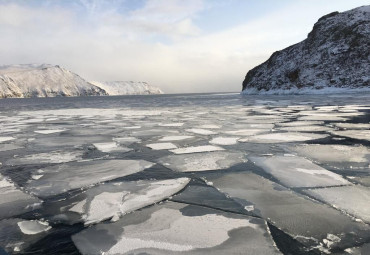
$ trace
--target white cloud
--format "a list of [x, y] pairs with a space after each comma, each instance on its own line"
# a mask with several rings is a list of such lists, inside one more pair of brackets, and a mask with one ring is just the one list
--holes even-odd
[[[300, 1], [274, 13], [269, 13], [260, 18], [217, 33], [205, 34], [195, 25], [194, 20], [205, 7], [203, 1], [194, 0], [184, 1], [178, 0], [168, 1], [150, 0], [141, 9], [123, 13], [113, 5], [109, 8], [99, 5], [100, 1], [84, 1], [84, 5], [89, 13], [88, 17], [82, 17], [74, 8], [52, 7], [48, 6], [34, 7], [3, 3], [0, 7], [0, 46], [1, 64], [42, 62], [61, 65], [79, 74], [89, 80], [127, 80], [148, 81], [168, 92], [239, 91], [246, 72], [251, 68], [267, 59], [271, 53], [304, 39], [316, 20], [322, 15], [333, 11], [333, 5], [318, 4], [319, 0], [307, 1]], [[335, 9], [342, 10], [356, 7], [342, 2], [337, 4]], [[171, 43], [162, 43], [167, 39]]]

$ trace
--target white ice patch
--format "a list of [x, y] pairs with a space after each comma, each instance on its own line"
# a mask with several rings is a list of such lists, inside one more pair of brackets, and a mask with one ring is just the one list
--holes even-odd
[[83, 151], [51, 151], [53, 152], [34, 154], [28, 155], [21, 157], [16, 157], [7, 161], [6, 164], [9, 165], [16, 165], [35, 164], [56, 163], [62, 163], [80, 160], [83, 154]]
[[295, 142], [299, 142], [313, 140], [320, 139], [328, 137], [328, 135], [318, 134], [305, 133], [293, 132], [288, 132], [284, 133], [274, 133], [258, 135], [253, 136], [238, 140], [241, 142], [262, 143], [282, 143]]
[[189, 139], [195, 137], [193, 136], [166, 136], [162, 138], [157, 141], [163, 142], [172, 141], [179, 141]]
[[210, 142], [211, 144], [220, 145], [232, 145], [237, 144], [238, 140], [241, 137], [217, 137], [213, 138]]
[[265, 171], [271, 174], [279, 180], [280, 182], [289, 187], [317, 187], [341, 185], [349, 185], [350, 183], [345, 179], [341, 176], [325, 169], [319, 166], [304, 158], [298, 157], [294, 157], [275, 156], [271, 157], [249, 157], [257, 166], [261, 167]]
[[212, 124], [208, 124], [206, 125], [202, 125], [198, 128], [205, 129], [220, 129], [221, 127], [222, 126]]
[[17, 223], [19, 227], [22, 232], [23, 233], [27, 235], [33, 235], [38, 234], [42, 232], [45, 232], [51, 229], [51, 228], [47, 222], [35, 220], [30, 220], [32, 221], [21, 221]]
[[175, 144], [171, 143], [154, 143], [152, 144], [147, 144], [146, 146], [154, 150], [164, 150], [175, 149], [178, 147]]
[[33, 131], [36, 133], [43, 134], [50, 134], [59, 133], [67, 130], [63, 129], [51, 129], [49, 130], [37, 130]]
[[159, 159], [159, 163], [165, 165], [173, 170], [183, 172], [191, 172], [202, 171], [219, 170], [226, 169], [232, 166], [240, 163], [247, 162], [245, 154], [237, 152], [209, 152], [205, 153], [199, 153], [191, 155], [172, 155]]
[[205, 152], [220, 151], [225, 150], [222, 148], [217, 146], [210, 145], [206, 145], [202, 146], [198, 146], [181, 148], [175, 149], [170, 151], [176, 154], [183, 154], [196, 153]]
[[168, 127], [181, 127], [185, 124], [183, 123], [166, 123], [164, 124], [160, 124], [157, 126]]
[[359, 185], [351, 186], [337, 187], [317, 189], [308, 190], [304, 191], [306, 193], [316, 198], [344, 211], [363, 220], [368, 223], [370, 223], [370, 208], [369, 204], [370, 198], [370, 189]]
[[277, 126], [290, 127], [306, 126], [317, 125], [322, 125], [325, 123], [322, 121], [294, 121], [290, 122], [276, 123]]
[[93, 145], [99, 150], [106, 153], [113, 152], [127, 152], [132, 150], [132, 149], [124, 147], [119, 146], [116, 142], [108, 142], [104, 143], [94, 143]]
[[116, 137], [111, 140], [118, 142], [117, 143], [126, 145], [130, 145], [134, 143], [138, 143], [142, 140], [135, 137]]
[[217, 134], [216, 132], [204, 129], [198, 129], [194, 128], [192, 129], [188, 129], [185, 131], [190, 132], [197, 134], [204, 135], [212, 135]]
[[13, 137], [8, 136], [4, 137], [0, 137], [0, 143], [14, 140], [16, 138]]

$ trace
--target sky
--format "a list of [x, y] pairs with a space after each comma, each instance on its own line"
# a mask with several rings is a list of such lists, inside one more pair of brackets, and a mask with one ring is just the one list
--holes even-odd
[[304, 40], [315, 22], [322, 16], [333, 11], [344, 11], [363, 5], [370, 4], [368, 0], [141, 0], [0, 0], [0, 65], [36, 63], [45, 63], [59, 65], [78, 74], [88, 81], [145, 81], [160, 88], [166, 93], [233, 92], [237, 92], [241, 90], [243, 80], [248, 70], [267, 60], [272, 53]]

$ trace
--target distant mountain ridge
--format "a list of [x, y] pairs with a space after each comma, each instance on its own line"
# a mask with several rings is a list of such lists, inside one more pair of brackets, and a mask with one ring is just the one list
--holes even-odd
[[[163, 92], [156, 88], [151, 87], [147, 83], [139, 82], [131, 82], [125, 89], [117, 87], [116, 88], [104, 83], [98, 83], [103, 86], [97, 86], [85, 80], [78, 75], [57, 65], [55, 66], [47, 64], [22, 64], [20, 65], [14, 65], [0, 66], [0, 98], [14, 98], [37, 97], [77, 96], [92, 96], [117, 95], [136, 94], [158, 94]], [[123, 82], [115, 82], [119, 83]]]
[[305, 40], [280, 51], [274, 52], [267, 61], [249, 71], [246, 76], [242, 88], [242, 93], [248, 94], [261, 93], [271, 94], [296, 93], [304, 92], [305, 93], [323, 91], [331, 92], [339, 89], [370, 90], [370, 6], [363, 6], [342, 13], [334, 12], [320, 18], [314, 25], [313, 29]]
[[123, 81], [103, 82], [91, 81], [90, 83], [105, 90], [109, 95], [140, 95], [159, 94], [163, 94], [163, 93], [159, 88], [152, 86], [145, 82]]

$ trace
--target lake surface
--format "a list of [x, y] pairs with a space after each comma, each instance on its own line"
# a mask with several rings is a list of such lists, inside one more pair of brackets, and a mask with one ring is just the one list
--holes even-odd
[[303, 95], [269, 96], [244, 96], [235, 93], [63, 98], [0, 99], [0, 254], [252, 254], [370, 254], [370, 94]]

